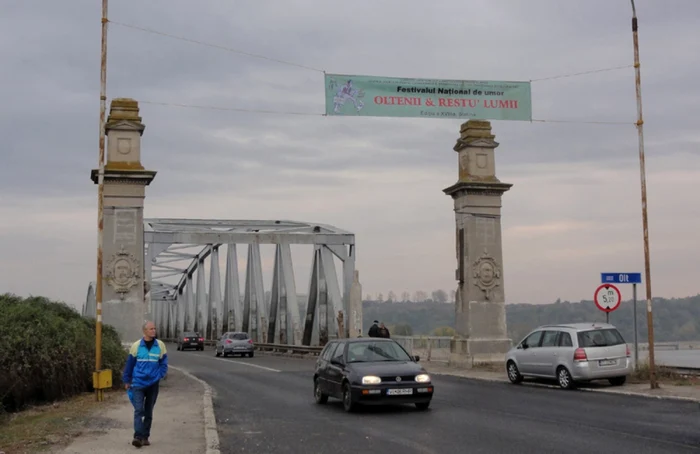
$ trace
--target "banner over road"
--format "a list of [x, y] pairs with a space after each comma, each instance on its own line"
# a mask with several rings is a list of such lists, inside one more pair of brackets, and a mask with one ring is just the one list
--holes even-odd
[[418, 117], [425, 118], [500, 120], [530, 121], [532, 117], [531, 110], [531, 90], [529, 82], [415, 79], [349, 75], [325, 74], [325, 87], [326, 114], [330, 116]]

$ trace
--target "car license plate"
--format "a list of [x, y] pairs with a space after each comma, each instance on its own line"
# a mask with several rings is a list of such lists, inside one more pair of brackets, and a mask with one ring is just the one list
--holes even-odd
[[618, 361], [614, 360], [600, 360], [599, 363], [600, 366], [605, 366], [616, 365]]
[[190, 345], [197, 345], [197, 342], [191, 342]]
[[388, 389], [387, 391], [387, 395], [412, 395], [413, 393], [413, 389], [411, 388], [405, 388], [401, 389]]

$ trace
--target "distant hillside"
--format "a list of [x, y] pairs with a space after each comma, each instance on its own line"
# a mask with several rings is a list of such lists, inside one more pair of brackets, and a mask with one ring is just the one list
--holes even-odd
[[[382, 321], [397, 335], [401, 333], [420, 335], [434, 334], [436, 330], [447, 327], [454, 328], [454, 304], [429, 302], [415, 303], [363, 301], [364, 334], [374, 319]], [[597, 309], [593, 301], [569, 302], [556, 301], [556, 303], [539, 305], [523, 304], [506, 305], [506, 315], [509, 335], [514, 341], [518, 341], [532, 329], [542, 324], [605, 321], [605, 313]], [[700, 294], [692, 297], [673, 299], [656, 298], [653, 302], [654, 328], [655, 342], [700, 341]], [[618, 327], [625, 339], [629, 342], [633, 341], [633, 302], [625, 300], [618, 309], [610, 315], [610, 322]], [[637, 301], [638, 335], [639, 342], [647, 342], [646, 301]], [[449, 335], [449, 330], [442, 329], [440, 335]]]

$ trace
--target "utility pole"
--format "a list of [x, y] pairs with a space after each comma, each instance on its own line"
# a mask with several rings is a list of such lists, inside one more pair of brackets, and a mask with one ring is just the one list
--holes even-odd
[[101, 26], [102, 32], [101, 43], [100, 106], [99, 129], [98, 193], [98, 234], [97, 265], [96, 290], [96, 340], [94, 384], [97, 401], [104, 401], [103, 386], [98, 385], [100, 373], [102, 366], [102, 311], [103, 289], [103, 225], [104, 180], [105, 140], [106, 83], [107, 39], [107, 24], [108, 0], [102, 0], [102, 11]]
[[647, 206], [646, 180], [644, 147], [643, 134], [643, 124], [641, 90], [641, 81], [639, 55], [638, 32], [638, 24], [634, 0], [631, 0], [633, 14], [632, 21], [632, 26], [634, 49], [634, 60], [637, 110], [638, 116], [636, 125], [638, 130], [639, 153], [641, 185], [642, 213], [644, 246], [647, 311], [648, 338], [649, 350], [649, 361], [650, 389], [657, 389], [659, 386], [656, 380], [655, 367], [652, 303], [650, 257]]

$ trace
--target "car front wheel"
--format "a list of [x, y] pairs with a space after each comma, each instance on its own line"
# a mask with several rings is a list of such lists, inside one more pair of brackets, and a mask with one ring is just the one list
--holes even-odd
[[418, 403], [415, 403], [416, 408], [420, 411], [424, 411], [428, 409], [430, 405], [430, 402], [422, 402]]
[[523, 376], [519, 372], [517, 365], [513, 361], [509, 361], [507, 367], [507, 374], [509, 379], [511, 383], [517, 384], [523, 382]]
[[355, 410], [356, 406], [355, 402], [352, 399], [352, 395], [350, 386], [348, 382], [346, 382], [343, 387], [343, 407], [346, 412], [351, 412]]

